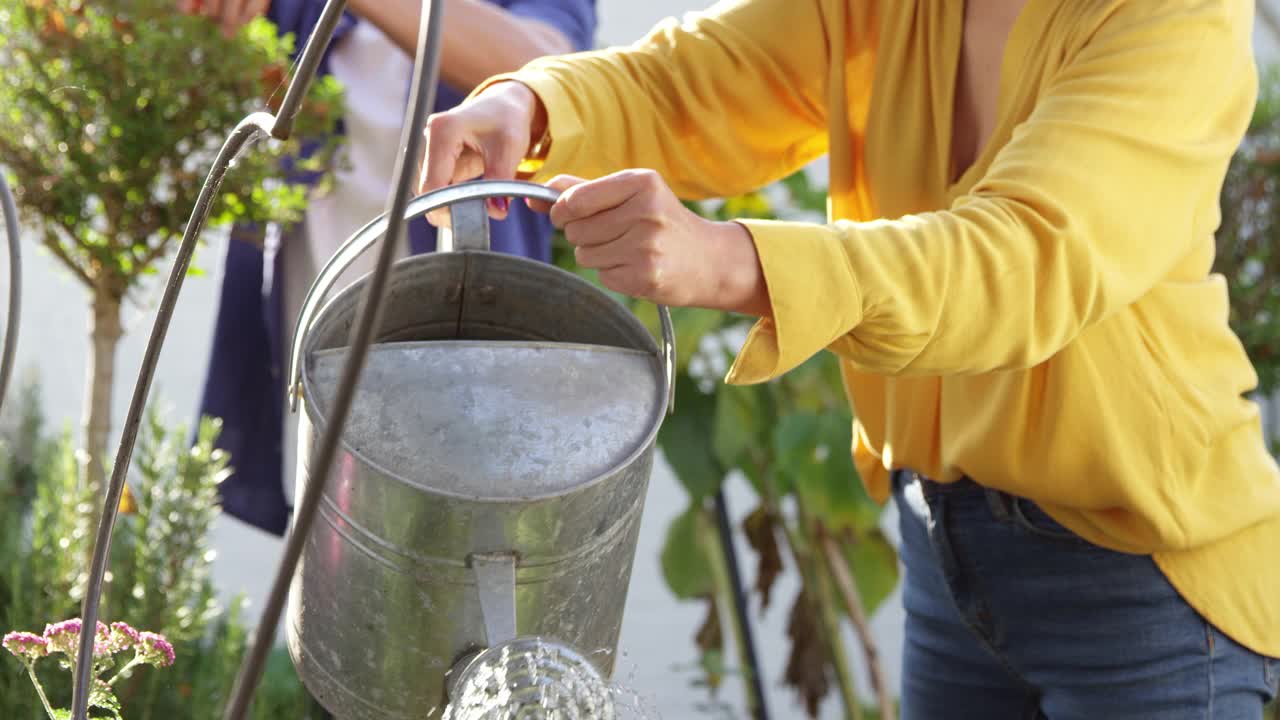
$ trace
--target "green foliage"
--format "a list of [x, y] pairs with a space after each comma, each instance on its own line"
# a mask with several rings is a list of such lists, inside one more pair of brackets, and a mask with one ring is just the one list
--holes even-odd
[[852, 463], [851, 415], [847, 411], [831, 410], [820, 413], [800, 409], [782, 418], [772, 433], [775, 470], [794, 491], [807, 508], [812, 508], [821, 515], [824, 525], [834, 532], [849, 531], [860, 534], [870, 533], [877, 527], [881, 508], [869, 498], [858, 479]]
[[1280, 201], [1280, 67], [1270, 67], [1262, 73], [1259, 101], [1246, 137], [1230, 166], [1222, 192], [1222, 223], [1217, 234], [1217, 253], [1214, 269], [1227, 277], [1231, 299], [1230, 319], [1258, 373], [1260, 391], [1268, 394], [1280, 388]]
[[686, 600], [705, 598], [714, 592], [711, 561], [704, 547], [704, 536], [709, 530], [711, 522], [705, 510], [698, 506], [692, 506], [674, 520], [668, 531], [661, 558], [661, 563], [664, 577], [670, 589], [678, 598]]
[[[131, 617], [120, 617], [129, 622], [160, 629], [176, 643], [199, 640], [206, 633], [211, 615], [218, 613], [210, 577], [212, 554], [207, 538], [218, 515], [217, 486], [229, 473], [226, 454], [212, 446], [221, 422], [205, 418], [200, 424], [195, 445], [189, 449], [184, 427], [171, 432], [152, 410], [141, 429], [134, 467], [136, 474], [130, 488], [134, 506], [119, 519], [114, 536], [112, 566], [120, 575], [108, 588], [106, 608], [116, 616], [126, 607]], [[176, 606], [169, 601], [174, 597], [190, 598], [193, 602]]]
[[[16, 197], [46, 246], [82, 280], [119, 298], [164, 257], [174, 240], [180, 237], [211, 162], [230, 130], [251, 111], [265, 109], [269, 96], [280, 96], [293, 38], [279, 37], [268, 21], [256, 20], [233, 39], [224, 38], [211, 21], [178, 13], [173, 0], [0, 0], [0, 64], [6, 71], [0, 91], [0, 162], [12, 169]], [[299, 217], [304, 201], [302, 186], [268, 179], [278, 176], [280, 160], [299, 156], [299, 140], [263, 143], [241, 156], [214, 203], [212, 225], [224, 225], [238, 219], [291, 221]], [[335, 80], [316, 84], [297, 129], [301, 136], [325, 135], [341, 113], [341, 91]], [[332, 142], [310, 162], [318, 170], [331, 154]]]
[[[155, 411], [150, 412], [140, 435], [127, 506], [119, 518], [112, 548], [112, 562], [100, 614], [104, 622], [122, 621], [162, 633], [172, 641], [177, 661], [163, 672], [128, 673], [114, 686], [125, 718], [132, 720], [190, 719], [218, 720], [248, 644], [248, 632], [240, 616], [240, 602], [224, 609], [218, 601], [210, 575], [213, 558], [208, 536], [218, 515], [216, 486], [227, 473], [228, 458], [213, 446], [219, 427], [214, 420], [201, 421], [193, 447], [186, 427], [169, 428]], [[44, 438], [37, 404], [20, 400], [38, 395], [31, 387], [5, 407], [9, 417], [0, 447], [0, 628], [43, 628], [46, 623], [79, 616], [86, 578], [83, 567], [91, 536], [88, 522], [94, 507], [78, 479], [73, 445], [67, 435]], [[271, 660], [254, 709], [255, 719], [303, 717], [307, 700], [287, 655], [277, 653]], [[0, 718], [37, 718], [43, 713], [24, 673], [0, 664]], [[52, 668], [37, 670], [54, 707], [70, 705], [69, 674]], [[17, 408], [22, 415], [14, 422], [11, 408]]]
[[[869, 615], [874, 613], [898, 585], [898, 557], [895, 549], [884, 534], [877, 529], [865, 533], [855, 542], [845, 544], [842, 548], [845, 554], [865, 610]], [[845, 612], [844, 606], [839, 603], [840, 612]]]
[[696, 381], [682, 371], [677, 375], [675, 405], [678, 411], [664, 422], [659, 431], [658, 442], [666, 458], [694, 502], [700, 502], [714, 494], [720, 487], [725, 471], [713, 450], [711, 433], [716, 404], [714, 396], [697, 390]]

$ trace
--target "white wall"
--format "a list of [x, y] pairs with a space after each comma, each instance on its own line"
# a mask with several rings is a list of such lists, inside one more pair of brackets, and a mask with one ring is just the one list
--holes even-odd
[[[623, 632], [619, 679], [639, 692], [666, 718], [688, 717], [706, 695], [686, 686], [692, 675], [672, 668], [693, 661], [692, 637], [701, 618], [700, 607], [677, 603], [665, 589], [657, 555], [668, 523], [685, 506], [683, 491], [663, 465], [654, 477], [646, 511]], [[24, 267], [26, 281], [18, 368], [37, 367], [43, 379], [46, 413], [55, 423], [77, 422], [82, 398], [86, 336], [85, 294], [51, 259], [28, 243]], [[206, 364], [223, 240], [214, 236], [196, 260], [210, 270], [209, 276], [187, 280], [158, 370], [155, 395], [172, 405], [174, 417], [185, 419], [194, 414]], [[225, 518], [216, 531], [217, 579], [226, 595], [243, 591], [259, 603], [275, 570], [280, 542]], [[775, 717], [797, 717], [792, 695], [778, 686], [785, 661], [785, 611], [796, 586], [783, 581], [775, 592], [775, 606], [761, 621], [760, 649]], [[660, 19], [704, 4], [671, 0], [601, 0], [602, 42], [609, 44], [630, 43]], [[120, 350], [115, 414], [117, 426], [123, 418], [148, 332], [155, 317], [150, 309], [158, 297], [158, 290], [141, 294], [126, 318], [130, 332]], [[896, 594], [873, 621], [892, 683], [896, 685], [901, 645], [901, 608]], [[736, 483], [730, 487], [730, 500], [738, 520], [749, 508], [750, 494]], [[1267, 60], [1276, 57], [1277, 43], [1258, 29], [1258, 53]], [[720, 693], [732, 706], [741, 707], [741, 688], [731, 679]], [[751, 566], [751, 552], [738, 537], [741, 554]], [[823, 717], [837, 717], [836, 708], [828, 701]], [[743, 569], [750, 580], [754, 566]]]

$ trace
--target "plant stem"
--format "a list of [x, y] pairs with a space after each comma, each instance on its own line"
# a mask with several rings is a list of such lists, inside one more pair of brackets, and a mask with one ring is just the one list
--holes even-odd
[[810, 541], [808, 529], [811, 525], [799, 492], [794, 493], [798, 513], [797, 524], [788, 523], [781, 510], [780, 499], [772, 478], [767, 471], [767, 460], [756, 455], [753, 459], [761, 473], [763, 487], [766, 493], [765, 506], [777, 525], [782, 528], [803, 583], [817, 607], [826, 633], [828, 656], [835, 671], [846, 711], [846, 720], [862, 720], [862, 708], [854, 686], [848, 660], [840, 638], [838, 617], [831, 606], [829, 589], [826, 578], [821, 571], [821, 563], [814, 558], [813, 551], [814, 543]]
[[891, 720], [894, 716], [894, 708], [888, 690], [875, 641], [870, 631], [867, 617], [846, 561], [835, 540], [820, 527], [818, 531], [820, 544], [828, 566], [843, 599], [847, 613], [862, 646], [872, 686], [877, 696], [882, 720]]
[[814, 525], [806, 511], [801, 493], [797, 492], [794, 497], [797, 505], [798, 521], [795, 528], [788, 527], [788, 535], [806, 586], [813, 589], [812, 600], [817, 607], [826, 634], [829, 657], [836, 675], [848, 720], [862, 720], [862, 707], [856, 691], [847, 654], [841, 641], [839, 617], [831, 602], [832, 592], [829, 578], [823, 571], [823, 564], [817, 556], [817, 542], [814, 536]]
[[140, 658], [135, 654], [134, 658], [117, 672], [106, 684], [110, 687], [114, 687], [115, 683], [130, 670], [139, 665], [142, 664]]
[[50, 720], [56, 720], [56, 716], [52, 707], [34, 671], [34, 663], [27, 662], [26, 665], [29, 676], [47, 714]]
[[[732, 628], [735, 645], [743, 671], [750, 716], [759, 720], [766, 717], [765, 702], [758, 677], [759, 670], [750, 642], [749, 630], [746, 624], [750, 621], [745, 609], [738, 601], [738, 590], [735, 586], [727, 544], [733, 542], [732, 535], [728, 534], [723, 523], [703, 523], [703, 544], [710, 562], [714, 585], [717, 593], [729, 609], [733, 617]], [[725, 512], [721, 494], [713, 496], [718, 516]]]
[[816, 591], [813, 595], [813, 601], [818, 607], [819, 613], [826, 632], [830, 657], [838, 681], [848, 720], [862, 720], [862, 707], [854, 684], [852, 671], [846, 651], [841, 641], [839, 617], [830, 600], [832, 593], [830, 581], [817, 558], [810, 556], [811, 568], [810, 572]]

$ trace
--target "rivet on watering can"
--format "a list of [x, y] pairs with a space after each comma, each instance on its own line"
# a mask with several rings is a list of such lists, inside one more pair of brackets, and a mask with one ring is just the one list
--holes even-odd
[[462, 300], [463, 292], [463, 286], [460, 284], [451, 284], [448, 288], [446, 294], [446, 302], [453, 305], [460, 304]]
[[496, 287], [489, 285], [481, 287], [478, 292], [478, 301], [484, 304], [494, 304], [496, 301], [498, 292]]

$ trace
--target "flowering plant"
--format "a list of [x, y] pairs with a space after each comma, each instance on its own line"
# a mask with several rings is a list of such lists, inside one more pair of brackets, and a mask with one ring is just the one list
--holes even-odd
[[[163, 635], [151, 632], [140, 632], [122, 621], [109, 625], [99, 622], [95, 636], [93, 684], [89, 701], [90, 707], [105, 711], [109, 717], [121, 720], [121, 706], [113, 691], [115, 684], [123, 677], [129, 676], [136, 667], [144, 664], [159, 668], [171, 666], [175, 659], [173, 647]], [[70, 717], [70, 710], [53, 707], [36, 673], [36, 663], [53, 656], [64, 670], [73, 670], [82, 624], [80, 619], [71, 619], [46, 626], [42, 635], [26, 632], [9, 632], [0, 644], [23, 664], [50, 720], [63, 720]], [[133, 650], [133, 656], [107, 679], [106, 675], [118, 665], [116, 655]]]

